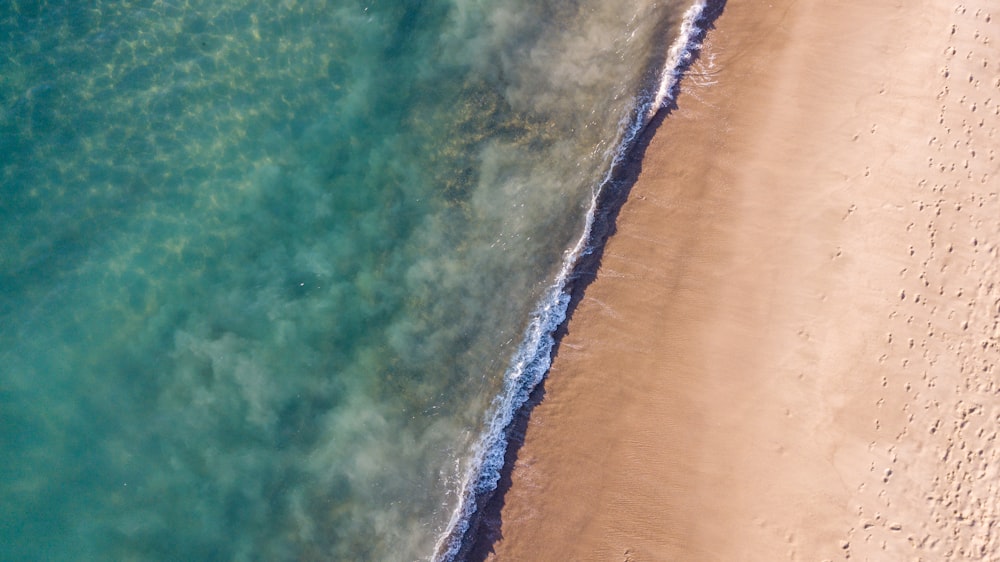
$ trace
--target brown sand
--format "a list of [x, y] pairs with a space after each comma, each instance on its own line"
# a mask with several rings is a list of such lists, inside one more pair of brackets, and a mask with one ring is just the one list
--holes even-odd
[[569, 326], [516, 462], [493, 558], [500, 561], [1000, 560], [1000, 446], [1000, 66], [1000, 6], [989, 0], [800, 0], [731, 0], [709, 34], [704, 55], [684, 84], [678, 109], [660, 126], [646, 153], [638, 181], [624, 206], [598, 272]]

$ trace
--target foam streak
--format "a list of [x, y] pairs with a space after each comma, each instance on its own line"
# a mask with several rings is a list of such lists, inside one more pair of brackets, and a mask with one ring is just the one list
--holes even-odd
[[463, 479], [458, 504], [443, 535], [438, 542], [432, 559], [436, 562], [453, 562], [461, 550], [472, 519], [483, 500], [495, 491], [500, 478], [508, 443], [507, 429], [536, 386], [542, 381], [550, 368], [555, 340], [554, 333], [566, 318], [570, 301], [569, 285], [576, 263], [580, 257], [593, 251], [592, 230], [601, 193], [608, 188], [627, 151], [658, 112], [676, 99], [681, 78], [701, 47], [706, 16], [707, 0], [699, 0], [684, 13], [678, 37], [670, 46], [656, 91], [651, 95], [638, 95], [636, 115], [627, 126], [606, 174], [594, 192], [588, 211], [584, 230], [574, 247], [565, 253], [560, 272], [533, 313], [521, 344], [504, 376], [503, 389], [491, 411], [488, 427], [474, 447], [473, 460]]

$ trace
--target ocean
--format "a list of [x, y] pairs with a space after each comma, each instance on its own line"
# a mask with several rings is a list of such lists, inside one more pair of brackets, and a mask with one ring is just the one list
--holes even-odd
[[585, 251], [595, 198], [626, 147], [672, 89], [699, 6], [690, 0], [281, 0], [9, 0], [0, 5], [0, 560], [452, 560], [479, 496], [495, 487], [505, 444], [503, 428], [548, 367], [553, 331], [566, 314], [566, 282], [577, 257]]

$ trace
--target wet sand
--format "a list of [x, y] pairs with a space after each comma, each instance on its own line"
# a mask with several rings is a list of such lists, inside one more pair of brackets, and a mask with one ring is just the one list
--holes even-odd
[[716, 20], [700, 59], [684, 82], [677, 109], [655, 130], [596, 275], [570, 321], [538, 407], [534, 408], [504, 496], [497, 540], [485, 546], [489, 558], [502, 561], [960, 560], [1000, 559], [1000, 447], [1000, 154], [1000, 10], [988, 1], [846, 1], [732, 0]]

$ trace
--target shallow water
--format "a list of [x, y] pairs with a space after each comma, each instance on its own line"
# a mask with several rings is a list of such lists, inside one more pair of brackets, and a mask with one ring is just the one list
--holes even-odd
[[0, 559], [409, 560], [430, 557], [459, 500], [459, 489], [524, 330], [583, 228], [589, 204], [642, 97], [654, 86], [677, 20], [688, 2], [348, 1], [153, 0], [102, 2], [18, 2], [0, 5], [0, 413]]

